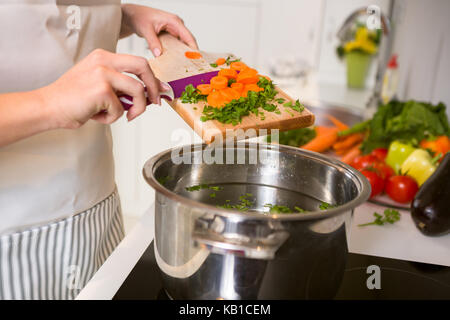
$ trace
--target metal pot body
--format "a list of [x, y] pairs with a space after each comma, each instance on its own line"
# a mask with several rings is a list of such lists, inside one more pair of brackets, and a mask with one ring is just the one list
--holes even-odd
[[[193, 164], [173, 164], [173, 149], [149, 159], [144, 168], [144, 177], [156, 189], [155, 210], [155, 256], [162, 275], [165, 288], [170, 296], [176, 299], [314, 299], [332, 298], [336, 293], [342, 278], [346, 261], [347, 249], [346, 230], [349, 226], [353, 208], [367, 199], [370, 193], [368, 182], [357, 172], [348, 166], [319, 154], [304, 151], [294, 148], [266, 145], [260, 153], [271, 159], [277, 158], [277, 165], [272, 162], [249, 164], [251, 150], [260, 149], [260, 145], [245, 144], [226, 148], [233, 152], [243, 151], [246, 162], [238, 164], [197, 163]], [[242, 194], [251, 194], [254, 198], [249, 212], [241, 212], [219, 208], [214, 205], [226, 199], [235, 199]], [[283, 214], [259, 214], [253, 211], [263, 211], [266, 203], [284, 204], [292, 208], [299, 204], [309, 213]], [[209, 189], [187, 193], [186, 187], [206, 182], [210, 185], [224, 186], [213, 199]], [[194, 157], [199, 152], [205, 152], [205, 146], [190, 146], [180, 153]], [[321, 201], [340, 206], [323, 211], [317, 209]], [[162, 182], [161, 177], [170, 177]]]

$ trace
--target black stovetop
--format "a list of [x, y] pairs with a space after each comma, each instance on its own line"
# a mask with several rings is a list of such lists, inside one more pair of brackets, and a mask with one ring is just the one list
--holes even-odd
[[[342, 283], [335, 299], [366, 299], [370, 300], [387, 299], [450, 299], [450, 267], [419, 263], [364, 255], [349, 253]], [[153, 241], [146, 250], [116, 294], [114, 299], [168, 299], [163, 288], [159, 270], [154, 257]], [[381, 275], [381, 288], [369, 290], [366, 283], [368, 278], [367, 267], [372, 265], [380, 266]]]

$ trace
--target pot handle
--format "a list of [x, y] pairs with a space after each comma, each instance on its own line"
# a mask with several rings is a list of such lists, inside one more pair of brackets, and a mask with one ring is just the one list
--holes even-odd
[[[247, 258], [270, 260], [274, 258], [276, 252], [286, 240], [289, 236], [289, 232], [282, 230], [274, 230], [264, 237], [251, 237], [236, 233], [221, 232], [215, 228], [211, 226], [211, 220], [197, 219], [192, 236], [195, 244], [203, 248], [207, 249], [213, 253], [222, 254], [231, 254]], [[217, 217], [213, 220], [217, 222]]]

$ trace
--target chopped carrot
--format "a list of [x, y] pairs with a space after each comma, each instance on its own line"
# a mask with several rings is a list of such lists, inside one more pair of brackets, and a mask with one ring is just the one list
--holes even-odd
[[212, 78], [211, 77], [210, 83], [213, 89], [215, 89], [219, 90], [227, 87], [228, 85], [228, 80], [226, 77], [222, 76], [216, 76]]
[[315, 128], [314, 128], [318, 136], [319, 135], [323, 134], [334, 131], [337, 129], [334, 127], [319, 126], [315, 126]]
[[223, 58], [218, 58], [215, 63], [218, 65], [222, 65], [227, 61]]
[[[306, 144], [300, 147], [304, 149], [317, 152], [321, 152], [325, 151], [331, 147], [336, 141], [338, 137], [337, 133], [340, 131], [336, 128], [329, 128], [323, 127], [320, 129], [318, 131], [316, 126], [316, 132], [317, 134], [315, 138], [314, 138]], [[322, 128], [327, 128], [325, 129]]]
[[230, 65], [230, 68], [240, 72], [241, 71], [249, 67], [244, 63], [239, 61], [236, 62], [232, 62]]
[[202, 58], [202, 56], [199, 52], [193, 51], [187, 51], [186, 50], [185, 55], [188, 59], [198, 59]]
[[235, 82], [231, 84], [231, 88], [235, 89], [240, 93], [242, 92], [244, 88], [244, 84]]
[[233, 88], [224, 88], [226, 89], [222, 89], [219, 91], [223, 97], [226, 102], [230, 102], [230, 101], [239, 99], [240, 97], [240, 92]]
[[345, 137], [340, 141], [336, 142], [333, 146], [333, 149], [338, 150], [347, 149], [351, 147], [357, 143], [361, 142], [363, 139], [363, 135], [359, 133], [353, 133], [355, 134], [351, 134]]
[[340, 158], [341, 161], [347, 164], [351, 164], [352, 161], [361, 154], [361, 152], [360, 148], [361, 144], [358, 144], [350, 149], [349, 151]]
[[214, 91], [210, 93], [207, 98], [208, 105], [212, 106], [213, 107], [218, 108], [224, 105], [225, 103], [223, 97], [219, 91]]
[[255, 84], [245, 84], [241, 94], [242, 97], [247, 97], [248, 91], [253, 91], [257, 92], [262, 91], [265, 89], [261, 88]]
[[237, 75], [238, 75], [236, 71], [236, 70], [229, 68], [224, 68], [226, 69], [221, 69], [218, 74], [219, 76], [223, 76], [227, 78], [228, 79], [236, 79]]
[[256, 70], [251, 68], [246, 68], [237, 75], [236, 81], [240, 83], [249, 84], [254, 84], [258, 83], [259, 79], [259, 77]]
[[207, 95], [211, 93], [212, 89], [211, 85], [209, 84], [199, 84], [197, 87], [198, 91], [203, 95]]
[[339, 120], [335, 117], [331, 115], [327, 115], [328, 119], [341, 131], [349, 129], [349, 126]]

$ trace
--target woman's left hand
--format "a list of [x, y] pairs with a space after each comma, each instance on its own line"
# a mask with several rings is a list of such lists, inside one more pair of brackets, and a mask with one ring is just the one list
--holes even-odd
[[149, 7], [131, 4], [123, 4], [122, 9], [123, 14], [121, 36], [123, 37], [135, 32], [137, 35], [146, 39], [150, 48], [156, 58], [162, 51], [162, 47], [157, 35], [164, 30], [175, 36], [192, 48], [194, 49], [198, 49], [196, 41], [194, 37], [184, 24], [183, 20], [176, 15], [171, 13]]

